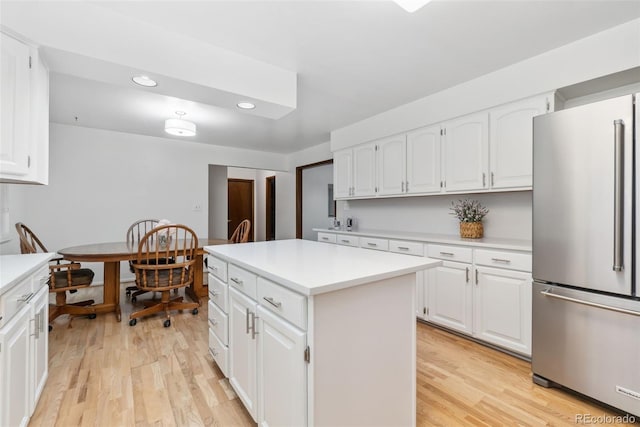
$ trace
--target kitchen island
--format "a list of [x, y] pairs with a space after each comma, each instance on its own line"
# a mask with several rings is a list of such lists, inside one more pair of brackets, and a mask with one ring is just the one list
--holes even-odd
[[229, 381], [251, 415], [261, 425], [415, 425], [416, 409], [416, 330], [414, 313], [416, 272], [439, 265], [442, 261], [302, 240], [275, 241], [207, 247], [209, 275], [209, 348], [212, 356]]

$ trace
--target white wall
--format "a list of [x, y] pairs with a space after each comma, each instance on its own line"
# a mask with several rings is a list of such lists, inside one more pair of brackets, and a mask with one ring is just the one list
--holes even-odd
[[640, 66], [640, 18], [577, 41], [456, 86], [331, 132], [331, 151], [406, 131], [527, 97]]
[[355, 218], [356, 223], [355, 230], [380, 230], [457, 235], [459, 231], [459, 223], [449, 210], [452, 202], [465, 198], [477, 199], [490, 211], [483, 221], [485, 237], [532, 240], [532, 191], [515, 192], [463, 195], [446, 195], [362, 200], [338, 201], [337, 215], [342, 221], [347, 217]]
[[228, 224], [227, 220], [228, 214], [228, 193], [227, 174], [228, 176], [227, 166], [213, 165], [209, 165], [209, 177], [208, 212], [208, 238], [228, 239]]
[[333, 183], [333, 164], [327, 164], [304, 169], [302, 173], [303, 177], [302, 194], [303, 209], [302, 214], [302, 238], [309, 240], [317, 240], [317, 233], [312, 231], [313, 228], [325, 228], [329, 225], [328, 208], [328, 185]]
[[[157, 217], [188, 225], [200, 236], [208, 236], [208, 164], [224, 164], [247, 167], [286, 170], [287, 157], [269, 153], [241, 150], [175, 140], [56, 124], [50, 126], [50, 177], [48, 186], [9, 184], [10, 223], [23, 222], [35, 231], [50, 250], [88, 243], [118, 241], [124, 240], [126, 230], [131, 223], [140, 218]], [[0, 246], [1, 253], [19, 253], [18, 243], [14, 239]], [[101, 264], [88, 264], [97, 274], [96, 282], [102, 282], [103, 273]], [[286, 206], [282, 201], [282, 210], [292, 210], [294, 205]], [[193, 211], [195, 203], [201, 206], [200, 211]], [[122, 268], [123, 278], [129, 269]]]

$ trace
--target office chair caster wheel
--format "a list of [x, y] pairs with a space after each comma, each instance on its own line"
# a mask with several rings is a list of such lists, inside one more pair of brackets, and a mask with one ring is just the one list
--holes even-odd
[[138, 300], [137, 299], [135, 296], [131, 298], [131, 302], [134, 303]]
[[164, 321], [164, 324], [163, 322], [164, 327], [170, 327], [171, 323], [172, 322], [168, 319]]
[[137, 319], [132, 319], [129, 321], [129, 325], [131, 326], [135, 326], [137, 323]]
[[197, 315], [198, 313], [198, 308], [194, 308], [192, 311], [193, 316], [194, 315]]
[[48, 331], [51, 332], [53, 328], [51, 325], [48, 325]]
[[94, 313], [92, 313], [88, 315], [88, 318], [90, 319], [94, 319], [98, 316]]

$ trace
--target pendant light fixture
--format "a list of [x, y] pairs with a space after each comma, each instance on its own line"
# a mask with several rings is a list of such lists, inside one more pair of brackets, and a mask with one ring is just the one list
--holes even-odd
[[180, 118], [174, 119], [167, 119], [165, 122], [165, 132], [177, 136], [192, 136], [196, 135], [196, 125], [192, 122], [183, 119], [183, 116], [187, 113], [183, 111], [176, 111], [175, 114]]

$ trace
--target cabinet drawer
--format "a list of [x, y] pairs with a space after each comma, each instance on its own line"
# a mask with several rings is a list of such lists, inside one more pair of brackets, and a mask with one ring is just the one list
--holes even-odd
[[31, 290], [36, 293], [43, 287], [48, 287], [48, 282], [50, 275], [50, 270], [48, 264], [41, 268], [35, 273], [33, 274], [32, 279], [32, 285]]
[[328, 233], [318, 232], [318, 241], [330, 243], [336, 243], [336, 235], [334, 234]]
[[227, 282], [227, 263], [224, 261], [211, 255], [208, 255], [207, 258], [208, 269], [210, 273], [224, 282]]
[[305, 296], [296, 293], [273, 282], [262, 278], [258, 278], [258, 303], [262, 306], [277, 314], [302, 329], [306, 330], [307, 322], [307, 300]]
[[427, 257], [461, 262], [472, 263], [472, 248], [454, 246], [431, 244], [427, 244]]
[[424, 256], [424, 244], [416, 242], [399, 241], [395, 240], [389, 240], [389, 251], [394, 252], [412, 255], [419, 256]]
[[336, 243], [341, 245], [352, 246], [356, 247], [359, 246], [359, 238], [356, 236], [339, 234], [335, 236], [336, 238]]
[[21, 282], [14, 286], [0, 297], [0, 327], [9, 322], [13, 316], [17, 314], [36, 294], [32, 288], [32, 277], [28, 277]]
[[374, 238], [368, 237], [360, 237], [360, 247], [370, 249], [389, 251], [389, 241], [385, 239]]
[[209, 299], [215, 303], [224, 313], [228, 313], [228, 285], [212, 275], [213, 274], [208, 274], [208, 283]]
[[228, 271], [229, 285], [235, 288], [244, 294], [255, 300], [257, 297], [256, 289], [257, 283], [257, 276], [250, 272], [232, 264], [229, 264]]
[[476, 264], [481, 265], [525, 271], [530, 272], [532, 268], [532, 259], [531, 254], [505, 251], [502, 251], [479, 249], [474, 250], [474, 259]]
[[225, 377], [228, 377], [228, 347], [226, 346], [220, 341], [211, 328], [209, 330], [209, 351], [213, 358], [215, 362], [223, 373]]
[[228, 316], [222, 312], [220, 308], [211, 301], [208, 301], [208, 314], [209, 326], [210, 330], [213, 330], [216, 335], [223, 344], [228, 345]]

